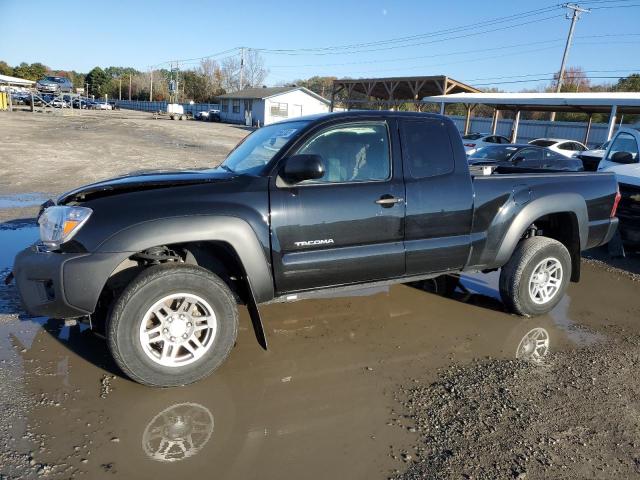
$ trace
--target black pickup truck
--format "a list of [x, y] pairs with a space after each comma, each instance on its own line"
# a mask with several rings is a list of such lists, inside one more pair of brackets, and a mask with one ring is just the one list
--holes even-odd
[[41, 240], [17, 255], [13, 271], [24, 306], [31, 314], [62, 318], [82, 317], [105, 336], [115, 361], [130, 378], [151, 386], [185, 385], [209, 375], [225, 360], [236, 340], [238, 324], [237, 303], [246, 304], [259, 342], [267, 348], [259, 308], [259, 304], [302, 299], [330, 289], [350, 289], [366, 286], [417, 281], [458, 272], [501, 270], [499, 286], [504, 303], [512, 312], [526, 316], [546, 313], [560, 301], [569, 281], [580, 280], [580, 251], [608, 242], [618, 224], [615, 215], [619, 195], [613, 173], [561, 173], [491, 174], [470, 171], [460, 135], [451, 120], [439, 115], [364, 111], [304, 117], [266, 126], [246, 137], [218, 168], [198, 171], [138, 173], [81, 187], [45, 204], [39, 216]]

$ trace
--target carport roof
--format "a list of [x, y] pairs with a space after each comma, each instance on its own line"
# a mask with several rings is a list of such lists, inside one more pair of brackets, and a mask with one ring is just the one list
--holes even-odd
[[613, 106], [617, 106], [618, 113], [640, 113], [640, 92], [585, 92], [583, 93], [461, 93], [447, 95], [441, 95], [424, 98], [422, 102], [429, 103], [446, 104], [459, 103], [467, 105], [483, 104], [502, 110], [573, 112], [598, 113], [610, 113]]
[[4, 75], [0, 75], [0, 84], [5, 84], [21, 86], [29, 86], [33, 85], [36, 81], [33, 81], [16, 77]]
[[437, 75], [433, 76], [395, 77], [373, 78], [343, 79], [334, 80], [334, 93], [346, 88], [349, 94], [358, 93], [382, 100], [415, 100], [426, 96], [446, 93], [479, 92], [478, 89], [444, 75]]

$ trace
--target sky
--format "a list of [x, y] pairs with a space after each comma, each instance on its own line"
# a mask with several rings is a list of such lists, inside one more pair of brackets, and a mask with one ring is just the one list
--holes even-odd
[[[181, 69], [197, 66], [197, 58], [212, 55], [219, 61], [229, 54], [239, 55], [238, 47], [259, 49], [269, 71], [265, 84], [272, 85], [317, 75], [359, 78], [430, 75], [445, 75], [481, 88], [494, 87], [509, 91], [540, 87], [558, 70], [570, 24], [559, 4], [550, 0], [434, 1], [372, 0], [368, 1], [328, 0], [321, 2], [155, 0], [101, 2], [99, 6], [89, 1], [57, 0], [53, 10], [49, 1], [0, 0], [0, 10], [5, 18], [0, 33], [0, 59], [10, 64], [41, 62], [53, 68], [87, 72], [95, 66], [132, 66], [143, 71], [154, 65], [168, 67], [167, 61], [181, 59]], [[580, 66], [592, 77], [612, 77], [640, 71], [640, 0], [586, 0], [577, 3], [593, 10], [582, 15], [576, 26], [574, 40], [567, 66]], [[615, 82], [616, 78], [593, 78], [592, 83]]]

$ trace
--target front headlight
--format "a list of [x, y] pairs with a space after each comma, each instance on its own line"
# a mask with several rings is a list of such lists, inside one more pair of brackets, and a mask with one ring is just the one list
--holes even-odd
[[62, 243], [70, 240], [88, 220], [92, 213], [91, 208], [72, 206], [52, 206], [45, 209], [38, 220], [40, 228], [40, 238], [42, 243], [50, 250], [57, 250]]

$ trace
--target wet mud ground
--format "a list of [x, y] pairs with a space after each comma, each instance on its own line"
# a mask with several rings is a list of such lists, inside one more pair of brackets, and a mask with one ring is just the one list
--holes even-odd
[[[364, 290], [343, 296], [262, 307], [271, 348], [266, 353], [258, 346], [246, 311], [241, 309], [241, 327], [237, 343], [228, 361], [211, 377], [192, 386], [162, 390], [145, 388], [124, 378], [110, 359], [104, 340], [83, 326], [66, 326], [58, 320], [30, 317], [21, 310], [14, 286], [0, 283], [0, 478], [185, 478], [199, 476], [230, 479], [299, 478], [640, 478], [640, 325], [636, 256], [613, 262], [600, 250], [583, 262], [583, 281], [571, 285], [565, 299], [548, 315], [525, 320], [505, 313], [497, 292], [497, 274], [463, 276], [460, 287], [448, 297], [431, 293], [428, 284]], [[30, 192], [63, 192], [69, 180], [52, 177], [49, 191], [36, 182], [0, 192], [0, 279], [9, 272], [14, 254], [38, 236], [32, 219], [40, 199]], [[0, 150], [0, 163], [10, 159]]]

